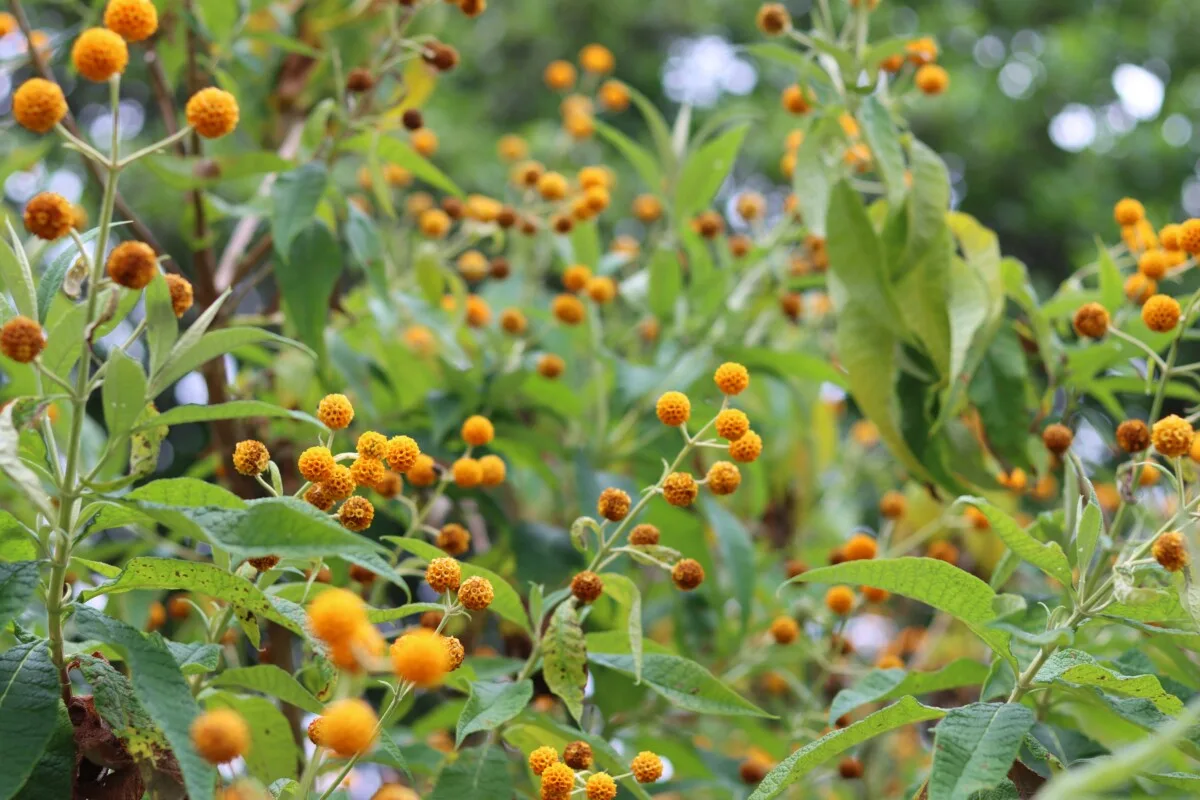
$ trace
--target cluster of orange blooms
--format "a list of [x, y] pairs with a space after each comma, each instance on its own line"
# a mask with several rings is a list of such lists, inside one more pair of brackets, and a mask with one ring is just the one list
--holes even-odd
[[[567, 800], [572, 794], [582, 791], [588, 800], [612, 800], [616, 797], [617, 789], [615, 778], [606, 772], [592, 770], [594, 760], [591, 747], [585, 741], [573, 741], [564, 747], [562, 753], [550, 746], [542, 746], [533, 750], [528, 757], [528, 764], [531, 771], [540, 778], [540, 797], [544, 800]], [[639, 783], [652, 783], [659, 780], [663, 773], [663, 763], [658, 755], [649, 751], [641, 751], [630, 762], [628, 775], [618, 777], [632, 777]]]

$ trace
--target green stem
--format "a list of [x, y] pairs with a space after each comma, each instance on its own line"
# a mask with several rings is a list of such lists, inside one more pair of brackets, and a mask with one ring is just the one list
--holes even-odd
[[[1043, 645], [1027, 669], [1021, 673], [1007, 701], [1009, 703], [1018, 702], [1030, 689], [1031, 684], [1040, 669], [1050, 657], [1058, 648], [1057, 642]], [[1076, 609], [1070, 616], [1065, 624], [1066, 628], [1072, 629], [1085, 617], [1082, 609]]]

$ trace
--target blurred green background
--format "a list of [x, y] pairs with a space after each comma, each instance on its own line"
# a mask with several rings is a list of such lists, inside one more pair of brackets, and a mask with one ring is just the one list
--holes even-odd
[[[1044, 292], [1092, 253], [1095, 234], [1117, 240], [1110, 206], [1126, 193], [1143, 199], [1156, 226], [1200, 211], [1200, 136], [1194, 132], [1200, 106], [1199, 4], [1190, 0], [950, 0], [905, 3], [883, 0], [873, 17], [872, 38], [937, 32], [953, 82], [946, 96], [917, 100], [913, 126], [948, 160], [955, 182], [955, 202], [999, 232], [1005, 251], [1026, 261]], [[778, 91], [794, 78], [778, 66], [751, 60], [736, 45], [760, 41], [752, 5], [718, 0], [567, 2], [560, 0], [504, 0], [473, 21], [441, 3], [420, 13], [417, 27], [456, 45], [462, 54], [461, 67], [439, 81], [426, 118], [443, 143], [434, 161], [467, 188], [498, 194], [505, 173], [492, 144], [505, 132], [529, 136], [536, 157], [564, 167], [604, 159], [622, 169], [621, 212], [639, 185], [613, 152], [596, 140], [568, 149], [559, 128], [559, 96], [545, 88], [540, 77], [545, 64], [556, 58], [572, 59], [587, 42], [602, 42], [617, 54], [616, 76], [647, 93], [671, 117], [683, 96], [695, 99], [700, 124], [716, 109], [737, 109], [758, 122], [733, 176], [737, 185], [782, 186], [778, 163], [785, 134], [794, 124], [777, 105]], [[367, 19], [333, 37], [323, 34], [324, 20], [364, 4], [330, 0], [270, 4], [262, 0], [201, 0], [197, 12], [219, 46], [216, 67], [241, 89], [246, 120], [236, 139], [219, 145], [224, 150], [267, 150], [278, 146], [285, 110], [267, 94], [295, 70], [297, 56], [281, 49], [279, 33], [321, 48], [337, 45], [347, 68], [368, 56], [377, 22]], [[8, 115], [12, 84], [25, 78], [19, 35], [0, 40], [0, 114], [6, 126], [0, 139], [0, 165], [9, 211], [16, 211], [32, 192], [51, 187], [93, 208], [97, 186], [86, 187], [78, 160], [60, 150], [46, 162], [32, 137], [11, 127]], [[38, 0], [25, 4], [34, 26], [52, 34], [54, 63], [76, 114], [102, 138], [103, 87], [80, 84], [66, 68], [70, 40], [103, 4]], [[187, 263], [180, 215], [188, 213], [176, 190], [138, 170], [123, 184], [180, 262]], [[162, 132], [136, 47], [125, 88], [129, 131], [140, 143]], [[173, 78], [181, 68], [179, 2], [164, 0], [163, 61]], [[301, 111], [331, 91], [331, 74], [318, 69], [309, 75], [294, 107]], [[639, 116], [631, 111], [605, 119], [634, 135], [643, 135]], [[255, 184], [234, 182], [219, 193], [228, 203], [244, 200]], [[786, 3], [801, 28], [808, 25], [809, 0]], [[846, 14], [846, 0], [831, 0], [836, 18]]]

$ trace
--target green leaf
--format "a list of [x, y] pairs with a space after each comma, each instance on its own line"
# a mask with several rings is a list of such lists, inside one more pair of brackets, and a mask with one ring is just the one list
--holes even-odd
[[406, 142], [400, 139], [371, 133], [362, 133], [346, 141], [342, 148], [369, 154], [373, 149], [383, 161], [401, 166], [412, 173], [414, 177], [434, 187], [459, 197], [464, 193], [447, 175], [418, 153]]
[[635, 684], [641, 682], [643, 659], [642, 598], [636, 584], [626, 576], [616, 573], [602, 573], [603, 592], [611, 597], [620, 607], [624, 621], [622, 625], [628, 633], [629, 652], [633, 658]]
[[765, 800], [779, 796], [785, 788], [797, 782], [812, 769], [857, 745], [876, 736], [912, 723], [941, 718], [947, 713], [940, 709], [922, 705], [911, 697], [904, 697], [896, 703], [878, 711], [844, 728], [835, 730], [797, 750], [772, 770], [763, 780], [751, 796], [749, 800]]
[[462, 752], [456, 760], [447, 763], [438, 776], [433, 791], [426, 796], [428, 800], [463, 800], [467, 798], [495, 798], [508, 797], [513, 794], [513, 788], [509, 779], [509, 763], [502, 748], [496, 747], [475, 748]]
[[[650, 652], [643, 655], [642, 682], [680, 709], [697, 713], [728, 716], [774, 717], [742, 697], [700, 665], [686, 658], [669, 654]], [[635, 676], [634, 656], [630, 654], [601, 652], [600, 641], [588, 637], [587, 657], [592, 663], [612, 669], [630, 676]]]
[[830, 708], [829, 717], [831, 726], [841, 716], [863, 705], [906, 695], [915, 696], [931, 692], [981, 684], [987, 677], [989, 670], [987, 665], [968, 658], [960, 658], [937, 670], [930, 672], [911, 672], [901, 669], [877, 669], [870, 672], [850, 687], [842, 690], [836, 695]]
[[1177, 715], [1183, 708], [1183, 701], [1163, 688], [1157, 676], [1148, 674], [1133, 676], [1127, 676], [1101, 665], [1090, 655], [1079, 650], [1065, 649], [1054, 653], [1041, 668], [1035, 677], [1036, 682], [1046, 684], [1057, 682], [1096, 687], [1104, 692], [1149, 700], [1164, 714]]
[[76, 765], [76, 750], [73, 725], [65, 705], [58, 703], [53, 730], [43, 752], [21, 790], [16, 796], [16, 800], [40, 800], [44, 798], [66, 798], [72, 795]]
[[259, 664], [251, 666], [228, 668], [210, 681], [210, 685], [220, 687], [232, 687], [260, 692], [277, 698], [296, 707], [314, 714], [322, 714], [323, 704], [306, 689], [289, 673], [272, 664]]
[[42, 640], [15, 645], [0, 654], [0, 744], [5, 756], [0, 761], [0, 800], [7, 800], [15, 795], [35, 768], [56, 729], [56, 710], [60, 702], [59, 675], [51, 660], [48, 643]]
[[830, 117], [815, 124], [808, 132], [797, 151], [792, 180], [793, 191], [798, 199], [798, 208], [808, 229], [817, 236], [827, 236], [826, 224], [830, 211], [829, 207], [831, 190], [830, 172], [825, 163], [825, 151], [827, 146], [838, 138], [840, 133], [837, 119]]
[[951, 564], [935, 559], [919, 557], [902, 557], [852, 561], [812, 570], [787, 581], [785, 585], [798, 582], [831, 583], [872, 586], [922, 602], [961, 620], [999, 655], [1011, 661], [1012, 657], [1008, 650], [1009, 633], [988, 627], [988, 623], [997, 617], [992, 605], [996, 593], [983, 581]]
[[1036, 539], [1026, 530], [1022, 528], [1005, 512], [984, 499], [975, 497], [959, 498], [959, 504], [970, 504], [980, 511], [988, 520], [994, 533], [1018, 556], [1039, 569], [1065, 586], [1070, 586], [1072, 582], [1071, 568], [1066, 556], [1061, 547], [1055, 542], [1042, 542]]
[[164, 425], [169, 426], [190, 423], [229, 419], [266, 418], [284, 418], [313, 425], [323, 431], [328, 429], [314, 417], [306, 413], [281, 407], [264, 401], [241, 400], [212, 405], [179, 405], [161, 413], [152, 420], [138, 426], [133, 430], [144, 430]]
[[302, 632], [286, 617], [277, 611], [266, 596], [253, 582], [210, 563], [151, 557], [139, 557], [131, 559], [116, 579], [81, 593], [81, 600], [86, 601], [97, 596], [139, 590], [184, 590], [226, 601], [238, 609], [263, 616], [298, 633]]
[[445, 276], [436, 249], [420, 247], [414, 259], [414, 269], [418, 284], [425, 300], [430, 306], [436, 307], [445, 290]]
[[736, 599], [740, 608], [741, 633], [744, 637], [753, 609], [753, 595], [756, 583], [753, 546], [748, 532], [740, 520], [714, 498], [704, 497], [701, 502], [703, 513], [716, 535], [720, 549], [722, 565], [728, 569], [726, 584], [728, 595]]
[[902, 266], [910, 268], [922, 260], [941, 237], [946, 227], [946, 213], [949, 209], [950, 195], [949, 177], [945, 164], [937, 153], [918, 140], [913, 139], [910, 152], [913, 183], [908, 210], [908, 237], [902, 261]]
[[120, 350], [113, 348], [108, 357], [109, 363], [102, 390], [105, 426], [110, 440], [119, 440], [128, 435], [146, 404], [147, 379], [141, 364]]
[[[519, 595], [509, 582], [492, 571], [469, 562], [462, 562], [461, 567], [463, 579], [477, 576], [485, 578], [493, 585], [494, 599], [488, 609], [506, 620], [515, 624], [528, 633], [530, 629], [524, 606]], [[431, 543], [407, 537], [380, 537], [428, 561], [445, 556], [444, 552]]]
[[24, 463], [20, 456], [20, 434], [13, 421], [13, 414], [17, 406], [17, 402], [9, 402], [0, 412], [0, 472], [4, 473], [19, 491], [48, 519], [56, 518], [53, 504], [43, 488], [37, 474]]
[[684, 162], [675, 190], [675, 217], [682, 223], [710, 204], [732, 168], [749, 127], [745, 124], [731, 128], [693, 152]]
[[533, 694], [533, 685], [531, 680], [523, 680], [516, 683], [494, 683], [472, 682], [469, 698], [459, 717], [456, 729], [456, 746], [460, 746], [467, 735], [477, 732], [493, 730], [517, 716], [529, 704]]
[[651, 312], [660, 319], [669, 320], [673, 316], [676, 300], [682, 290], [683, 281], [681, 268], [676, 253], [668, 248], [659, 248], [653, 253], [648, 266], [648, 278], [649, 284], [647, 300]]
[[877, 169], [885, 185], [889, 204], [897, 206], [902, 202], [906, 189], [906, 170], [903, 151], [897, 130], [888, 112], [875, 95], [868, 95], [859, 106], [858, 115], [864, 137], [869, 147]]
[[244, 756], [247, 772], [265, 784], [282, 776], [289, 777], [297, 774], [301, 758], [301, 752], [294, 739], [287, 719], [273, 703], [265, 698], [236, 696], [225, 692], [219, 692], [206, 697], [206, 708], [228, 708], [237, 712], [246, 722], [250, 731], [250, 741], [248, 751]]
[[662, 186], [662, 176], [654, 156], [647, 150], [620, 131], [598, 120], [594, 121], [596, 133], [613, 145], [632, 166], [649, 190], [656, 193], [660, 191]]
[[998, 785], [1009, 771], [1024, 738], [1035, 722], [1033, 709], [1015, 703], [976, 703], [949, 710], [935, 729], [933, 762], [928, 787], [930, 800], [957, 800]]
[[585, 222], [577, 223], [573, 226], [569, 236], [573, 258], [573, 263], [585, 264], [595, 271], [602, 255], [597, 223], [593, 219]]
[[31, 319], [39, 319], [37, 298], [32, 277], [32, 273], [22, 246], [10, 220], [5, 219], [10, 241], [5, 241], [0, 237], [0, 280], [12, 296], [18, 313]]
[[[676, 159], [673, 148], [671, 132], [664, 117], [647, 97], [632, 86], [626, 85], [633, 104], [637, 106], [650, 132], [658, 153], [659, 162], [668, 174], [673, 173], [676, 165]], [[651, 191], [658, 191], [658, 186], [651, 186]]]
[[[852, 302], [858, 306], [872, 309], [871, 315], [877, 319], [890, 311], [897, 312], [888, 287], [887, 266], [882, 243], [857, 192], [846, 181], [840, 181], [833, 189], [829, 202], [829, 225], [827, 239], [829, 262], [829, 293], [836, 309], [841, 312]], [[894, 332], [899, 332], [898, 321], [901, 317], [898, 313], [893, 318], [880, 320]]]
[[323, 358], [325, 351], [324, 334], [329, 311], [329, 299], [342, 270], [342, 262], [340, 250], [332, 234], [321, 222], [314, 220], [296, 234], [285, 258], [276, 263], [275, 272], [288, 320], [297, 332], [298, 338]]
[[[1031, 466], [1026, 450], [1031, 414], [1026, 405], [1026, 393], [1029, 382], [1028, 370], [1020, 339], [1010, 326], [995, 331], [995, 337], [983, 352], [974, 375], [969, 378], [968, 395], [979, 411], [990, 446], [1001, 460], [1026, 468]], [[944, 418], [958, 412], [948, 407], [944, 411]], [[959, 377], [955, 386], [960, 386], [963, 379]]]
[[211, 360], [244, 347], [269, 343], [294, 347], [315, 358], [313, 350], [293, 340], [259, 328], [245, 326], [215, 330], [205, 334], [189, 344], [185, 338], [181, 338], [159, 372], [152, 376], [147, 396], [153, 398], [185, 375]]
[[1085, 572], [1092, 559], [1098, 544], [1103, 523], [1103, 514], [1096, 503], [1089, 501], [1078, 518], [1079, 520], [1075, 536], [1077, 551], [1077, 565]]
[[1123, 283], [1121, 274], [1108, 249], [1097, 235], [1096, 240], [1098, 251], [1097, 263], [1101, 303], [1111, 312], [1117, 311], [1125, 302]]
[[302, 166], [279, 175], [272, 189], [272, 202], [271, 227], [274, 247], [278, 253], [288, 258], [292, 251], [292, 244], [301, 231], [309, 226], [326, 187], [327, 177], [325, 168], [321, 162], [311, 162]]
[[[36, 319], [40, 324], [45, 324], [51, 305], [61, 288], [67, 272], [77, 259], [81, 257], [76, 246], [72, 243], [61, 252], [49, 265], [42, 274], [37, 287], [37, 315]], [[81, 238], [85, 241], [96, 236], [100, 229], [94, 229], [84, 234]]]
[[581, 718], [585, 684], [587, 679], [585, 667], [588, 657], [583, 634], [573, 602], [563, 602], [555, 610], [543, 638], [543, 677], [549, 689], [556, 695], [561, 698], [574, 719], [578, 722]]
[[149, 369], [151, 374], [157, 374], [165, 362], [178, 337], [179, 322], [174, 313], [169, 290], [164, 276], [157, 272], [145, 290], [145, 304], [147, 327], [146, 336], [149, 353]]
[[190, 739], [189, 729], [199, 710], [188, 685], [160, 634], [147, 635], [86, 605], [78, 605], [73, 618], [77, 630], [82, 637], [104, 641], [118, 649], [124, 656], [132, 674], [133, 694], [162, 731], [177, 759], [191, 800], [212, 800], [215, 770], [197, 754]]
[[166, 478], [150, 482], [127, 493], [117, 502], [104, 506], [89, 528], [93, 532], [129, 524], [153, 524], [154, 520], [136, 509], [136, 501], [190, 507], [206, 506], [237, 509], [246, 507], [245, 501], [222, 487], [196, 478]]
[[221, 652], [220, 646], [215, 644], [197, 643], [178, 643], [167, 639], [167, 644], [169, 651], [184, 675], [203, 674], [217, 669]]
[[9, 621], [15, 618], [25, 610], [38, 585], [40, 566], [37, 561], [17, 561], [19, 562], [0, 563], [0, 629], [7, 627]]

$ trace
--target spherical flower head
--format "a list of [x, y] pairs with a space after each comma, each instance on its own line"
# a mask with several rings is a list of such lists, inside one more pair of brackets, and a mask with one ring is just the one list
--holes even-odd
[[582, 571], [573, 577], [570, 586], [573, 596], [582, 603], [590, 604], [600, 597], [603, 591], [603, 582], [599, 575], [591, 571]]
[[653, 195], [643, 194], [636, 197], [633, 203], [632, 209], [635, 217], [640, 221], [646, 224], [652, 223], [656, 221], [661, 217], [663, 209], [661, 201]]
[[371, 796], [370, 800], [420, 800], [420, 796], [411, 788], [397, 784], [384, 784]]
[[728, 238], [728, 244], [731, 254], [736, 258], [741, 258], [748, 254], [753, 246], [752, 240], [747, 236], [743, 234], [738, 234]]
[[569, 742], [565, 747], [563, 753], [563, 762], [574, 769], [581, 770], [591, 769], [593, 761], [593, 754], [591, 746], [587, 742], [580, 740]]
[[244, 440], [236, 444], [232, 458], [235, 469], [242, 475], [251, 476], [259, 475], [267, 469], [270, 459], [269, 451], [262, 442], [255, 440]]
[[410, 135], [410, 142], [414, 150], [421, 155], [428, 158], [435, 154], [439, 145], [439, 141], [436, 133], [428, 128], [423, 128], [413, 131]]
[[384, 640], [376, 628], [367, 622], [363, 622], [354, 631], [349, 638], [329, 644], [329, 660], [340, 669], [354, 673], [360, 672], [381, 656], [385, 647]]
[[423, 688], [429, 688], [439, 685], [446, 674], [450, 671], [451, 661], [450, 654], [439, 633], [424, 628], [416, 628], [407, 632], [392, 643], [390, 653], [394, 672], [401, 678]]
[[[259, 556], [245, 560], [258, 572], [266, 572], [278, 565], [281, 559], [276, 555]], [[172, 600], [173, 605], [172, 608], [173, 617], [176, 609], [174, 605], [175, 601], [183, 601], [183, 596], [178, 596]], [[185, 618], [190, 612], [190, 604], [184, 603], [186, 609], [183, 615]]]
[[939, 541], [931, 544], [927, 552], [927, 557], [943, 561], [950, 564], [957, 564], [959, 555], [958, 550], [951, 542], [945, 541]]
[[612, 278], [605, 276], [598, 276], [590, 279], [587, 283], [585, 287], [586, 292], [593, 302], [600, 304], [605, 304], [610, 302], [615, 298], [617, 291], [616, 285]]
[[461, 254], [456, 262], [459, 273], [465, 280], [471, 283], [477, 283], [487, 277], [489, 270], [489, 264], [483, 254], [476, 250], [468, 250]]
[[386, 459], [391, 468], [399, 472], [406, 472], [412, 468], [421, 454], [420, 449], [415, 440], [407, 436], [395, 436], [387, 442], [385, 454]]
[[461, 435], [465, 443], [471, 446], [482, 446], [491, 442], [494, 437], [494, 427], [490, 420], [481, 415], [474, 415], [466, 419], [461, 428]]
[[874, 587], [862, 586], [860, 590], [863, 596], [868, 602], [877, 603], [881, 603], [886, 601], [890, 597], [890, 593], [886, 590]]
[[433, 239], [441, 239], [446, 235], [451, 226], [451, 219], [442, 209], [430, 208], [420, 212], [418, 219], [418, 226], [424, 236]]
[[756, 25], [761, 32], [768, 36], [776, 36], [784, 33], [791, 28], [791, 17], [785, 6], [781, 3], [764, 3], [758, 10], [756, 16]]
[[424, 454], [418, 454], [414, 460], [412, 466], [404, 473], [414, 487], [422, 488], [432, 486], [437, 480], [437, 473], [433, 459], [429, 456]]
[[1194, 436], [1193, 426], [1186, 420], [1176, 415], [1170, 415], [1154, 423], [1151, 432], [1151, 440], [1158, 453], [1169, 458], [1187, 454], [1190, 450]]
[[480, 576], [473, 576], [462, 583], [458, 591], [458, 600], [466, 608], [473, 611], [478, 611], [486, 609], [494, 599], [494, 590], [490, 581]]
[[736, 491], [740, 485], [741, 479], [740, 471], [736, 465], [726, 461], [717, 461], [709, 469], [705, 480], [708, 487], [715, 495], [729, 495]]
[[553, 380], [559, 378], [565, 370], [566, 366], [565, 361], [559, 356], [555, 354], [544, 354], [538, 358], [536, 366], [538, 372], [542, 377]]
[[613, 800], [617, 793], [617, 786], [613, 778], [606, 773], [600, 772], [592, 775], [586, 780], [585, 791], [587, 800]]
[[26, 229], [32, 234], [43, 240], [52, 241], [68, 234], [73, 227], [74, 213], [71, 204], [64, 197], [52, 192], [42, 192], [30, 199], [24, 210], [23, 219]]
[[1161, 280], [1166, 274], [1168, 266], [1166, 252], [1161, 249], [1150, 249], [1140, 255], [1138, 262], [1138, 273], [1154, 281]]
[[754, 431], [750, 430], [737, 440], [729, 443], [729, 455], [735, 461], [742, 463], [750, 463], [756, 460], [761, 454], [763, 445], [761, 437]]
[[322, 398], [318, 406], [317, 416], [319, 421], [334, 430], [340, 430], [348, 427], [354, 417], [354, 409], [349, 399], [343, 394], [329, 394]]
[[663, 764], [661, 758], [653, 752], [647, 751], [641, 751], [635, 756], [630, 765], [630, 769], [638, 783], [652, 783], [658, 781], [663, 773]]
[[128, 50], [125, 40], [115, 32], [104, 28], [93, 28], [83, 31], [74, 43], [71, 54], [73, 64], [81, 76], [95, 82], [105, 82], [114, 76], [123, 72], [128, 63]]
[[865, 534], [856, 534], [847, 541], [843, 549], [847, 561], [872, 559], [876, 556], [877, 550], [877, 543], [873, 538]]
[[780, 616], [773, 620], [770, 626], [770, 633], [772, 637], [777, 644], [784, 645], [790, 644], [798, 638], [800, 632], [798, 623], [791, 617], [787, 616]]
[[165, 279], [171, 301], [173, 312], [177, 318], [181, 318], [192, 306], [194, 301], [194, 294], [192, 284], [181, 276], [174, 274], [166, 274]]
[[154, 631], [161, 627], [165, 623], [167, 616], [166, 610], [161, 602], [153, 602], [148, 609], [148, 614], [145, 629], [148, 632]]
[[574, 86], [577, 76], [576, 69], [571, 63], [561, 60], [556, 60], [546, 66], [543, 77], [546, 84], [550, 89], [557, 91], [565, 91], [570, 89]]
[[373, 521], [375, 511], [373, 505], [365, 497], [353, 496], [346, 499], [338, 511], [338, 520], [347, 529], [356, 532], [360, 532], [368, 529]]
[[331, 510], [336, 501], [326, 493], [321, 484], [318, 483], [311, 486], [305, 491], [303, 498], [305, 501], [322, 511], [327, 512]]
[[1178, 236], [1179, 246], [1183, 251], [1192, 255], [1196, 255], [1200, 254], [1200, 219], [1194, 218], [1186, 221], [1180, 225]]
[[148, 285], [158, 270], [157, 260], [153, 249], [145, 243], [129, 240], [118, 245], [110, 252], [106, 265], [107, 273], [114, 282], [129, 289], [140, 290]]
[[575, 775], [574, 771], [566, 765], [557, 761], [545, 767], [541, 774], [541, 785], [540, 792], [543, 800], [566, 800], [570, 795], [574, 787]]
[[977, 531], [981, 532], [989, 530], [991, 526], [990, 521], [986, 515], [975, 506], [967, 506], [964, 511], [964, 518], [971, 528]]
[[806, 113], [811, 109], [811, 105], [808, 95], [803, 88], [798, 85], [794, 84], [785, 88], [781, 95], [781, 103], [784, 109], [793, 114], [802, 115]]
[[528, 144], [522, 137], [512, 134], [508, 134], [501, 137], [497, 143], [497, 152], [500, 157], [507, 161], [518, 161], [527, 157], [528, 153]]
[[447, 591], [454, 591], [459, 588], [461, 580], [461, 566], [457, 560], [447, 557], [440, 557], [430, 561], [426, 569], [425, 580], [435, 592], [440, 594]]
[[537, 776], [541, 776], [548, 767], [558, 762], [559, 758], [558, 752], [553, 747], [547, 746], [540, 746], [532, 751], [528, 758], [528, 764], [531, 771]]
[[244, 719], [235, 710], [224, 708], [216, 708], [201, 714], [194, 719], [189, 730], [191, 740], [197, 752], [208, 762], [214, 764], [226, 763], [248, 752], [250, 743], [250, 730]]
[[1190, 559], [1186, 542], [1182, 534], [1177, 531], [1168, 531], [1158, 536], [1152, 547], [1152, 554], [1155, 560], [1165, 569], [1170, 572], [1178, 572], [1190, 563]]
[[465, 650], [460, 640], [454, 636], [443, 636], [442, 641], [447, 653], [449, 661], [449, 671], [455, 671], [461, 666], [465, 658]]
[[590, 268], [585, 265], [579, 264], [575, 264], [567, 267], [563, 273], [562, 280], [564, 287], [571, 292], [578, 292], [583, 290], [592, 276]]
[[656, 404], [656, 415], [663, 424], [674, 427], [684, 424], [689, 420], [691, 409], [690, 400], [684, 393], [676, 391], [668, 391], [659, 397]]
[[691, 505], [696, 499], [698, 492], [698, 486], [694, 478], [691, 474], [683, 472], [674, 472], [665, 478], [662, 485], [662, 493], [669, 504], [678, 507], [686, 507]]
[[706, 210], [697, 215], [692, 221], [692, 228], [697, 234], [706, 239], [713, 239], [723, 232], [725, 225], [723, 217], [718, 213], [712, 210]]
[[923, 37], [910, 41], [906, 46], [906, 54], [911, 62], [918, 65], [931, 63], [937, 59], [939, 51], [937, 43], [933, 38], [927, 37]]
[[1133, 273], [1126, 280], [1123, 286], [1124, 294], [1128, 300], [1139, 305], [1144, 303], [1157, 292], [1157, 283], [1140, 273]]
[[469, 326], [473, 328], [480, 328], [486, 326], [490, 321], [492, 312], [486, 301], [482, 297], [472, 294], [467, 296], [466, 307], [466, 321]]
[[903, 493], [894, 490], [890, 490], [882, 496], [879, 505], [879, 510], [882, 517], [889, 520], [897, 520], [903, 518], [907, 510], [907, 500]]
[[456, 486], [467, 489], [479, 486], [483, 480], [483, 469], [478, 460], [473, 458], [466, 457], [457, 459], [452, 465], [451, 472]]
[[701, 564], [693, 559], [685, 558], [678, 561], [674, 566], [671, 573], [672, 580], [676, 587], [683, 591], [691, 591], [700, 586], [706, 576]]
[[323, 729], [323, 718], [318, 717], [307, 725], [306, 731], [309, 741], [316, 746], [324, 746]]
[[733, 362], [726, 362], [716, 369], [714, 376], [714, 381], [719, 389], [726, 395], [733, 396], [740, 394], [749, 386], [750, 376], [747, 368], [740, 364]]
[[522, 335], [526, 332], [528, 325], [525, 315], [517, 308], [511, 307], [503, 310], [500, 316], [500, 325], [502, 330], [511, 335], [516, 336]]
[[832, 612], [840, 616], [844, 616], [848, 614], [853, 607], [855, 598], [853, 590], [849, 586], [839, 585], [830, 588], [827, 592], [825, 598], [825, 605]]
[[376, 742], [378, 719], [373, 709], [365, 700], [354, 698], [338, 701], [326, 707], [325, 713], [321, 719], [320, 734], [322, 745], [343, 758], [348, 758], [366, 753]]
[[1073, 325], [1076, 332], [1081, 336], [1096, 339], [1102, 338], [1107, 332], [1109, 321], [1109, 313], [1103, 305], [1095, 302], [1090, 302], [1081, 306], [1076, 312], [1073, 319]]
[[492, 487], [497, 486], [503, 483], [506, 477], [506, 466], [504, 461], [498, 456], [493, 454], [489, 454], [477, 459], [482, 473], [481, 484], [486, 487]]
[[611, 521], [618, 522], [624, 519], [629, 512], [631, 505], [631, 499], [627, 493], [617, 488], [610, 487], [603, 490], [598, 498], [597, 509], [601, 517]]
[[556, 319], [567, 325], [576, 325], [583, 321], [585, 314], [585, 309], [578, 297], [570, 294], [559, 294], [552, 300], [552, 312]]
[[1151, 443], [1151, 435], [1146, 423], [1141, 420], [1131, 419], [1121, 422], [1117, 427], [1115, 436], [1119, 447], [1127, 453], [1139, 453], [1147, 449]]
[[1145, 218], [1145, 210], [1143, 204], [1139, 201], [1135, 199], [1126, 197], [1118, 201], [1114, 207], [1114, 218], [1117, 223], [1122, 226], [1127, 226], [1136, 224]]
[[158, 27], [158, 16], [156, 8], [151, 0], [109, 0], [104, 13], [104, 24], [110, 30], [116, 33], [129, 42], [143, 41], [155, 33]]
[[42, 327], [33, 319], [23, 316], [16, 316], [6, 322], [0, 329], [0, 351], [8, 358], [19, 363], [30, 363], [45, 349], [46, 341]]
[[326, 480], [322, 482], [323, 492], [336, 501], [344, 500], [352, 495], [357, 485], [349, 468], [343, 465], [335, 464]]
[[240, 113], [236, 98], [230, 93], [215, 87], [208, 87], [197, 92], [188, 100], [185, 110], [187, 120], [200, 136], [210, 139], [222, 137], [232, 132], [238, 124]]
[[471, 541], [471, 535], [465, 527], [457, 523], [446, 523], [439, 531], [435, 540], [435, 545], [444, 552], [451, 556], [459, 556], [465, 554], [469, 549]]
[[350, 640], [360, 627], [369, 624], [366, 615], [366, 607], [362, 599], [355, 593], [342, 588], [331, 588], [322, 592], [309, 604], [307, 613], [309, 626], [315, 636], [325, 642], [331, 644]]
[[769, 772], [771, 765], [760, 757], [751, 756], [743, 760], [739, 766], [739, 775], [742, 781], [749, 785], [756, 784], [762, 781]]
[[1073, 440], [1073, 434], [1070, 428], [1060, 423], [1054, 423], [1044, 428], [1042, 436], [1043, 442], [1048, 451], [1060, 456], [1071, 447]]
[[604, 82], [599, 88], [597, 93], [598, 99], [602, 107], [610, 111], [619, 113], [627, 109], [630, 103], [630, 96], [628, 87], [621, 81], [611, 79]]
[[916, 86], [925, 94], [931, 96], [941, 94], [948, 88], [950, 80], [947, 70], [939, 65], [935, 64], [927, 64], [918, 68], [914, 81]]
[[67, 102], [60, 86], [54, 82], [40, 78], [31, 78], [23, 83], [12, 96], [12, 114], [19, 124], [31, 131], [41, 134], [53, 129], [66, 115], [68, 110]]
[[797, 559], [788, 559], [784, 565], [784, 569], [786, 576], [790, 579], [802, 574], [808, 571], [808, 566], [804, 561]]
[[356, 485], [376, 488], [384, 481], [387, 471], [382, 460], [375, 458], [360, 456], [350, 466], [351, 475]]
[[629, 539], [630, 545], [649, 546], [653, 546], [659, 544], [660, 538], [660, 531], [656, 526], [646, 523], [636, 525], [630, 533]]
[[1179, 322], [1181, 315], [1181, 308], [1179, 303], [1172, 297], [1162, 294], [1156, 294], [1146, 300], [1142, 307], [1141, 314], [1143, 322], [1153, 331], [1163, 333], [1173, 330]]
[[362, 457], [382, 460], [387, 456], [388, 440], [383, 434], [373, 431], [367, 431], [359, 436], [356, 443], [356, 452]]

